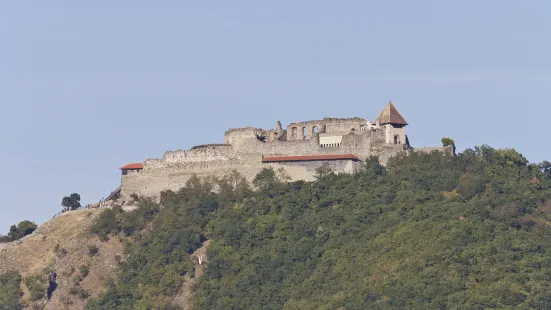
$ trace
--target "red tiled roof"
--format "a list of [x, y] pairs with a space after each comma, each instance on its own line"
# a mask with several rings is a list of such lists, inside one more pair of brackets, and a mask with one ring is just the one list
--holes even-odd
[[341, 155], [321, 155], [299, 156], [287, 156], [263, 157], [262, 162], [281, 162], [302, 161], [311, 161], [334, 160], [361, 160], [357, 156], [350, 154], [343, 154]]
[[130, 163], [132, 164], [128, 164], [120, 168], [121, 170], [126, 169], [143, 169], [143, 163]]

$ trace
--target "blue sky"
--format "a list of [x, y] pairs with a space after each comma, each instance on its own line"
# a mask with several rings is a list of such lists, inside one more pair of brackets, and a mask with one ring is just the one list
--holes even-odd
[[51, 1], [4, 1], [0, 3], [0, 144], [0, 232], [6, 233], [10, 225], [26, 219], [42, 223], [59, 211], [62, 197], [74, 192], [80, 193], [84, 203], [95, 201], [106, 195], [120, 183], [119, 167], [127, 163], [161, 157], [166, 150], [187, 149], [198, 144], [223, 142], [223, 132], [231, 127], [254, 126], [272, 128], [279, 119], [282, 123], [326, 117], [363, 117], [373, 120], [391, 99], [409, 123], [408, 134], [413, 147], [439, 145], [443, 136], [453, 137], [460, 150], [484, 143], [497, 148], [514, 147], [534, 163], [550, 158], [548, 121], [551, 110], [550, 36], [551, 2], [542, 0], [386, 1], [199, 1], [189, 4], [179, 1]]

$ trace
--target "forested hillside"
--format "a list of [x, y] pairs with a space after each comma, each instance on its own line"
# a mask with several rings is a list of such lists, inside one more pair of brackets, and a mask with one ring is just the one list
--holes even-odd
[[[398, 309], [501, 309], [515, 307], [522, 309], [548, 309], [551, 302], [551, 163], [531, 164], [520, 154], [510, 149], [499, 150], [483, 146], [467, 150], [452, 158], [438, 154], [416, 154], [392, 159], [386, 168], [379, 165], [376, 158], [367, 158], [361, 171], [353, 175], [336, 175], [326, 169], [319, 169], [316, 182], [287, 182], [283, 171], [264, 170], [253, 180], [254, 191], [237, 172], [218, 180], [192, 178], [186, 187], [177, 192], [163, 192], [160, 205], [143, 198], [137, 210], [126, 213], [117, 208], [105, 211], [92, 230], [104, 240], [117, 236], [126, 242], [126, 252], [119, 272], [113, 279], [106, 293], [88, 302], [87, 309], [179, 309], [175, 298], [187, 284], [193, 293], [187, 309]], [[189, 256], [210, 239], [203, 275], [193, 280], [196, 266]], [[221, 188], [215, 195], [214, 184]]]
[[220, 210], [209, 224], [209, 235], [214, 241], [209, 250], [210, 261], [198, 289], [198, 306], [202, 309], [335, 309], [373, 309], [504, 308], [510, 306], [543, 309], [551, 308], [551, 240], [550, 235], [551, 199], [549, 164], [527, 166], [527, 160], [513, 150], [495, 150], [485, 147], [466, 151], [455, 159], [436, 155], [415, 155], [394, 160], [385, 170], [374, 159], [368, 160], [363, 171], [355, 175], [325, 175], [312, 185], [301, 182], [285, 185], [270, 180], [252, 197], [231, 207]]

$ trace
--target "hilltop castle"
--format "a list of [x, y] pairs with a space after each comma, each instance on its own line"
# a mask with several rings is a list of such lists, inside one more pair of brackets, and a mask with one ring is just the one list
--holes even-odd
[[263, 167], [283, 168], [292, 180], [314, 180], [315, 169], [327, 162], [335, 173], [352, 173], [360, 167], [361, 161], [370, 156], [378, 156], [381, 164], [385, 165], [390, 157], [415, 150], [424, 152], [437, 151], [453, 154], [453, 147], [438, 147], [415, 149], [410, 146], [405, 130], [408, 124], [390, 101], [374, 122], [361, 118], [326, 118], [319, 120], [291, 123], [284, 129], [279, 121], [274, 129], [265, 129], [249, 127], [228, 129], [224, 136], [224, 144], [209, 144], [196, 146], [188, 150], [167, 151], [161, 159], [148, 159], [141, 163], [130, 164], [122, 167], [121, 196], [128, 197], [133, 193], [144, 196], [157, 197], [162, 190], [177, 190], [185, 185], [188, 179], [194, 174], [198, 176], [223, 175], [235, 169], [251, 181]]

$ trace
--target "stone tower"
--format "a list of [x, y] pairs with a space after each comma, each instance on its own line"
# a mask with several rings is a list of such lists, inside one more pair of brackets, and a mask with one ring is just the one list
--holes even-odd
[[385, 133], [385, 142], [388, 144], [407, 144], [407, 138], [405, 128], [408, 124], [402, 116], [390, 100], [383, 110], [377, 118], [376, 121], [383, 129]]

